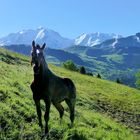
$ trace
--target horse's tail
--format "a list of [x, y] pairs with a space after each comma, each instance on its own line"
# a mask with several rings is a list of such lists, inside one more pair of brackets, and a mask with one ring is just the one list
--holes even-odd
[[70, 96], [73, 98], [76, 98], [76, 88], [72, 80], [68, 78], [64, 78], [64, 81], [69, 90], [71, 94]]

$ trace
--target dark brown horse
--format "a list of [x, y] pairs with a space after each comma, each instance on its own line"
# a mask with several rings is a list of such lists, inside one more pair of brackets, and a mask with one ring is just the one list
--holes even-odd
[[37, 114], [38, 115], [39, 125], [42, 129], [43, 127], [41, 117], [40, 99], [44, 100], [46, 108], [44, 118], [46, 123], [45, 126], [45, 134], [48, 134], [49, 131], [48, 128], [49, 115], [51, 103], [55, 106], [59, 113], [61, 120], [64, 113], [64, 109], [62, 105], [61, 104], [62, 101], [66, 101], [67, 104], [70, 110], [70, 116], [71, 124], [73, 124], [74, 120], [74, 113], [76, 97], [76, 89], [72, 81], [68, 78], [61, 78], [57, 76], [50, 71], [46, 62], [44, 56], [43, 52], [45, 47], [45, 43], [41, 46], [37, 44], [37, 46], [33, 40], [32, 44], [31, 59], [31, 63], [33, 66], [34, 75], [34, 79], [31, 85], [30, 86], [33, 93], [33, 98], [35, 102]]

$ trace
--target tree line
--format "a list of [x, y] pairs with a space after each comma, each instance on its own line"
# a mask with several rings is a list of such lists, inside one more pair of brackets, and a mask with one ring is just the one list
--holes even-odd
[[[90, 72], [86, 71], [85, 67], [83, 66], [79, 66], [79, 67], [75, 64], [74, 63], [72, 60], [67, 60], [67, 61], [62, 63], [62, 67], [66, 68], [66, 69], [78, 72], [82, 74], [89, 75], [89, 76], [93, 76], [94, 75]], [[101, 78], [101, 75], [98, 73], [96, 77], [99, 78]]]

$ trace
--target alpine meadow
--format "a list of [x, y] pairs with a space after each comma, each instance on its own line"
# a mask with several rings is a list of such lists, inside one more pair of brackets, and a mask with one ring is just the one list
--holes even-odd
[[[84, 75], [77, 72], [70, 71], [66, 69], [50, 64], [48, 66], [53, 73], [61, 77], [66, 77], [71, 78], [75, 85], [77, 90], [77, 97], [75, 111], [75, 120], [73, 128], [69, 126], [70, 122], [69, 117], [69, 110], [65, 102], [61, 104], [64, 106], [64, 115], [61, 125], [59, 120], [59, 114], [52, 104], [51, 106], [49, 126], [50, 130], [49, 140], [140, 140], [140, 91], [134, 88], [131, 88], [127, 86], [113, 82], [93, 77], [93, 76]], [[30, 57], [26, 56], [0, 48], [0, 140], [37, 140], [41, 139], [41, 130], [38, 125], [38, 120], [32, 93], [30, 87], [30, 85], [33, 79], [33, 72], [30, 63]], [[43, 116], [45, 111], [45, 104], [41, 100], [41, 107], [43, 111]], [[44, 119], [42, 124], [45, 125]]]

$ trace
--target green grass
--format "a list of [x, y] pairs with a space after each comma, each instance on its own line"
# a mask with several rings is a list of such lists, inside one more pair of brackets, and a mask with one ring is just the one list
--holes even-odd
[[[76, 86], [77, 90], [76, 116], [75, 123], [73, 128], [69, 128], [68, 124], [70, 123], [69, 116], [69, 112], [68, 108], [64, 102], [63, 104], [65, 111], [63, 121], [61, 125], [59, 123], [59, 115], [55, 108], [51, 106], [49, 126], [50, 128], [50, 140], [95, 140], [136, 140], [140, 139], [140, 91], [135, 89], [108, 81], [103, 80], [99, 79], [89, 76], [85, 76], [80, 74], [76, 72], [72, 72], [59, 67], [53, 65], [49, 65], [50, 69], [56, 74], [62, 77], [70, 77], [74, 82]], [[41, 138], [41, 131], [39, 127], [36, 113], [31, 91], [29, 87], [33, 77], [32, 69], [30, 65], [29, 58], [15, 53], [12, 53], [3, 49], [0, 49], [0, 139], [3, 140], [28, 139], [37, 140]], [[42, 105], [43, 115], [45, 110], [43, 101], [41, 103]]]

